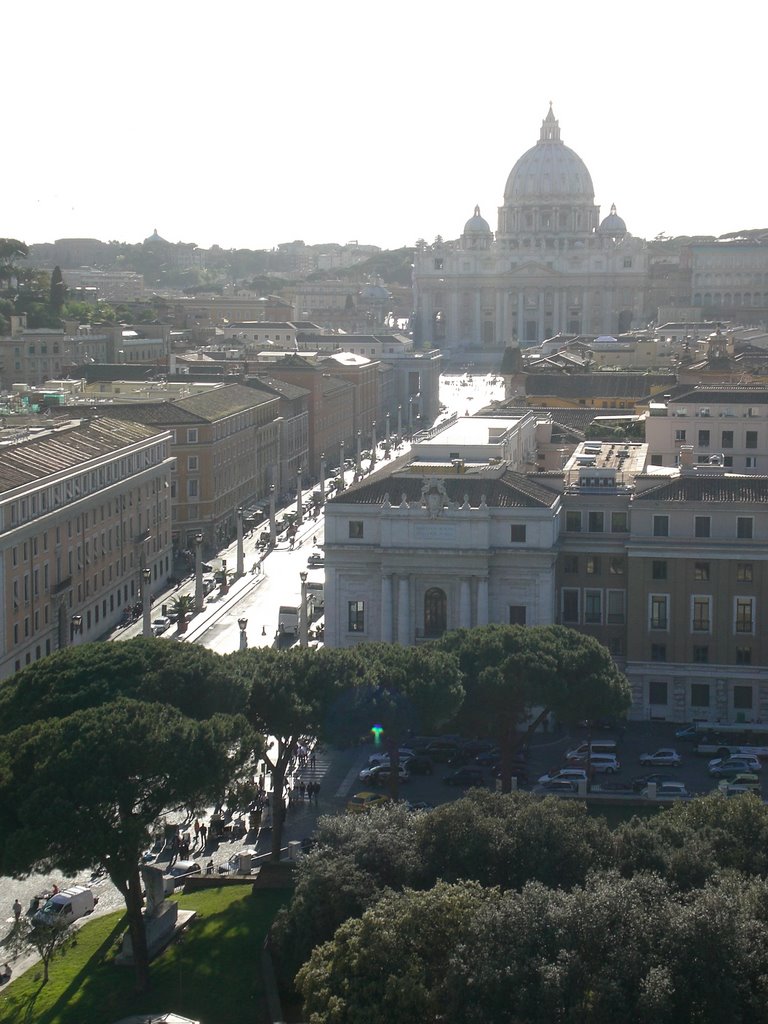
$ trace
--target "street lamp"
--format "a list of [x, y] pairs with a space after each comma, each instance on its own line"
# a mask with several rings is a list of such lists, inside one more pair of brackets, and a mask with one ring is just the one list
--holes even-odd
[[299, 526], [303, 524], [303, 506], [302, 483], [302, 468], [300, 465], [297, 469], [297, 484], [296, 507], [296, 521]]
[[237, 540], [237, 562], [236, 567], [238, 580], [244, 575], [244, 511], [242, 507], [239, 507], [236, 512]]
[[376, 423], [375, 419], [372, 423], [372, 444], [371, 451], [370, 470], [371, 472], [375, 469], [377, 454], [376, 450], [377, 448], [377, 440]]
[[354, 476], [354, 481], [356, 482], [362, 478], [362, 463], [361, 459], [362, 443], [362, 434], [360, 429], [357, 432], [356, 465]]
[[339, 481], [339, 491], [343, 492], [345, 488], [345, 483], [344, 472], [345, 468], [344, 463], [345, 442], [341, 439], [340, 444]]
[[222, 577], [220, 585], [220, 591], [221, 595], [226, 595], [228, 592], [227, 567], [227, 563], [226, 559], [221, 559], [222, 570]]
[[301, 589], [301, 606], [300, 629], [300, 647], [305, 649], [308, 645], [308, 619], [307, 596], [307, 585], [308, 571], [300, 571]]
[[202, 552], [203, 536], [202, 532], [198, 532], [195, 536], [196, 555], [195, 584], [195, 612], [198, 614], [202, 612], [204, 607], [204, 601], [202, 577]]
[[70, 621], [70, 643], [74, 644], [76, 636], [82, 634], [83, 624], [83, 618], [81, 614], [72, 614]]
[[270, 511], [270, 548], [274, 548], [276, 544], [276, 488], [274, 483], [270, 485], [269, 491]]
[[398, 446], [402, 441], [402, 405], [398, 405], [397, 416], [397, 434]]
[[325, 488], [326, 466], [326, 457], [325, 452], [322, 452], [320, 456], [320, 507], [324, 509], [325, 503]]
[[143, 635], [143, 636], [148, 637], [152, 635], [151, 622], [151, 590], [150, 585], [152, 572], [149, 568], [144, 568], [141, 573], [142, 581]]
[[246, 631], [248, 619], [242, 617], [238, 619], [238, 626], [240, 631], [239, 650], [241, 651], [246, 650], [248, 645]]

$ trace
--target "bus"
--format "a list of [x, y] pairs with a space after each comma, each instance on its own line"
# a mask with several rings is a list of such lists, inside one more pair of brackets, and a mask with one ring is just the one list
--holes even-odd
[[718, 723], [696, 722], [694, 726], [695, 754], [724, 757], [745, 753], [753, 754], [763, 760], [768, 760], [768, 723]]

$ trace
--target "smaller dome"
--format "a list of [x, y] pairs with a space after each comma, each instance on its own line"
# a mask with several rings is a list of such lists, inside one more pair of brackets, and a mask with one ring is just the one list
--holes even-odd
[[365, 299], [379, 301], [384, 301], [390, 298], [390, 292], [385, 288], [378, 285], [367, 285], [360, 290], [359, 295], [360, 299]]
[[479, 205], [475, 205], [474, 214], [466, 223], [464, 229], [464, 234], [478, 234], [491, 235], [492, 231], [487, 221], [481, 215]]
[[611, 207], [609, 215], [603, 219], [598, 228], [599, 233], [615, 237], [624, 236], [627, 232], [625, 221], [616, 213], [616, 207], [614, 203]]

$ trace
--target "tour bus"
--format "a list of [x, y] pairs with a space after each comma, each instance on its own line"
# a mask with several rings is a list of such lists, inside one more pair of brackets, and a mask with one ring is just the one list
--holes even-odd
[[768, 723], [716, 723], [696, 722], [695, 727], [695, 754], [724, 757], [745, 753], [753, 754], [763, 760], [768, 759]]

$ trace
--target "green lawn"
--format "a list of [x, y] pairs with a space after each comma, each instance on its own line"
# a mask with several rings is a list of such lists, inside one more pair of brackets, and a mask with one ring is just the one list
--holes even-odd
[[179, 898], [180, 908], [196, 910], [199, 914], [178, 940], [151, 965], [152, 993], [140, 998], [133, 993], [133, 971], [111, 963], [124, 927], [122, 914], [116, 913], [99, 918], [79, 930], [76, 945], [51, 964], [49, 983], [41, 989], [41, 969], [34, 967], [7, 986], [0, 993], [0, 1024], [109, 1024], [133, 1013], [174, 1011], [209, 1024], [256, 1024], [266, 1019], [260, 959], [264, 937], [278, 909], [291, 898], [289, 890], [264, 890], [253, 897], [250, 885], [203, 890]]

